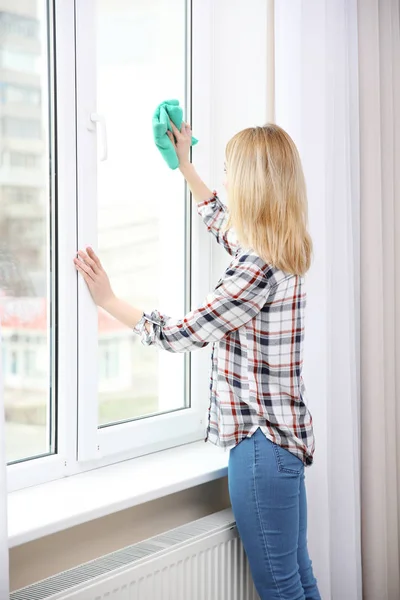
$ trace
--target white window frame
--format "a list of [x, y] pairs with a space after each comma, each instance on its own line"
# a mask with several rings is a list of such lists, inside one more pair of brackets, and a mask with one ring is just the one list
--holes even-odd
[[[190, 408], [150, 417], [98, 430], [97, 383], [97, 311], [82, 280], [78, 280], [72, 261], [77, 249], [89, 238], [83, 239], [81, 232], [95, 240], [93, 211], [95, 207], [84, 204], [94, 180], [77, 181], [76, 156], [77, 141], [91, 161], [95, 156], [95, 136], [87, 136], [87, 116], [94, 110], [92, 105], [75, 107], [75, 64], [81, 69], [85, 68], [86, 45], [90, 37], [91, 0], [79, 4], [80, 16], [77, 26], [85, 28], [86, 44], [82, 49], [77, 45], [80, 61], [76, 61], [75, 40], [83, 39], [75, 30], [77, 2], [54, 1], [55, 15], [56, 56], [50, 59], [57, 64], [56, 88], [57, 106], [57, 126], [56, 139], [57, 149], [58, 279], [57, 302], [58, 306], [57, 385], [57, 454], [10, 465], [8, 469], [8, 482], [10, 491], [42, 483], [152, 452], [202, 439], [205, 431], [209, 389], [209, 348], [194, 352], [191, 358], [190, 391], [191, 397]], [[201, 133], [201, 143], [195, 150], [195, 162], [204, 179], [210, 182], [212, 153], [211, 106], [208, 100], [212, 95], [212, 0], [192, 0], [190, 15], [192, 27], [192, 94], [191, 103], [193, 129]], [[192, 208], [191, 281], [191, 303], [194, 307], [209, 291], [211, 283], [211, 240], [194, 206]], [[79, 80], [90, 86], [90, 70]]]

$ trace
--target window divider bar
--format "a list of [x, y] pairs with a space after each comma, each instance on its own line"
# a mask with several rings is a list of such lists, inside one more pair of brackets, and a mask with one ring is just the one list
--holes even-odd
[[[76, 153], [77, 177], [77, 228], [78, 248], [82, 249], [89, 245], [97, 250], [97, 132], [91, 120], [91, 113], [96, 112], [96, 3], [92, 0], [75, 3], [76, 58], [76, 96], [77, 149]], [[78, 433], [78, 461], [92, 461], [100, 457], [100, 449], [98, 439], [98, 349], [97, 345], [98, 313], [83, 278], [78, 278], [78, 419], [77, 427]]]

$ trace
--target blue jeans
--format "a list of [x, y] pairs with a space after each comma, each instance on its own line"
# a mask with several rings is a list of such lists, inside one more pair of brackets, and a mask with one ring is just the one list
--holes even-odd
[[259, 428], [252, 437], [245, 439], [230, 451], [229, 468], [229, 489], [232, 506], [238, 529], [250, 566], [254, 582], [261, 600], [321, 600], [307, 548], [307, 507], [303, 463], [291, 453], [267, 440]]

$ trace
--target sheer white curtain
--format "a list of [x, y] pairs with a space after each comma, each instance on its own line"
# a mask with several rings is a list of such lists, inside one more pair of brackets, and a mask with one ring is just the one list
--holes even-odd
[[310, 405], [314, 418], [317, 444], [315, 465], [307, 473], [309, 508], [309, 536], [310, 550], [324, 600], [361, 600], [360, 506], [359, 361], [359, 167], [357, 5], [355, 0], [281, 0], [275, 3], [275, 92], [276, 122], [288, 130], [298, 145], [302, 158], [308, 186], [311, 231], [315, 248], [314, 264], [308, 278], [308, 323], [305, 362]]
[[5, 443], [4, 420], [3, 382], [2, 371], [2, 351], [1, 325], [0, 328], [0, 598], [4, 600], [9, 597], [9, 570], [8, 547], [7, 524], [7, 495], [6, 472]]
[[365, 600], [398, 600], [400, 596], [400, 421], [399, 403], [400, 397], [400, 66], [400, 11], [399, 0], [358, 0], [359, 34], [361, 186], [361, 291], [361, 326], [362, 472], [362, 543], [364, 596]]

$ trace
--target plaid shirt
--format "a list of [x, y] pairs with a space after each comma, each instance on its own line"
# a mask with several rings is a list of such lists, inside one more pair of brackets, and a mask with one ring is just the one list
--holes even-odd
[[140, 334], [144, 345], [154, 344], [170, 352], [187, 352], [212, 344], [209, 415], [206, 439], [225, 448], [234, 446], [260, 428], [268, 439], [292, 452], [307, 465], [312, 464], [314, 448], [312, 419], [305, 403], [305, 389], [302, 376], [305, 298], [303, 277], [286, 274], [266, 264], [258, 255], [239, 246], [233, 230], [223, 231], [227, 216], [225, 207], [216, 196], [198, 204], [198, 210], [208, 229], [234, 258], [212, 292], [205, 298], [204, 302], [181, 319], [173, 319], [155, 311], [144, 315], [133, 331]]

